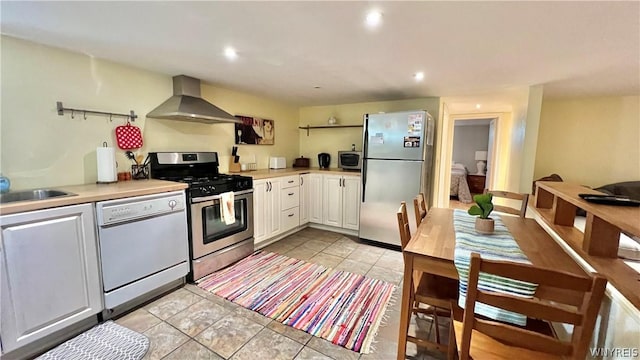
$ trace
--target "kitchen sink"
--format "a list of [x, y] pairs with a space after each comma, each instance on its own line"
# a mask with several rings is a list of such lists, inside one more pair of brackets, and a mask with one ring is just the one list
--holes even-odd
[[0, 204], [7, 203], [22, 201], [30, 201], [43, 200], [60, 197], [75, 196], [76, 194], [68, 192], [58, 190], [44, 189], [36, 189], [34, 190], [28, 190], [11, 192], [0, 194]]

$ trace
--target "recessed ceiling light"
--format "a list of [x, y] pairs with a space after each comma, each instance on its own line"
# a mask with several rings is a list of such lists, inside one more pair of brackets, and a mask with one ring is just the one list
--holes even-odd
[[374, 28], [380, 25], [382, 21], [382, 13], [376, 10], [372, 10], [367, 13], [366, 19], [366, 23], [368, 27]]
[[476, 109], [480, 109], [481, 108], [481, 104], [476, 104], [475, 108], [476, 106]]
[[417, 81], [422, 81], [424, 78], [424, 73], [422, 72], [418, 72], [414, 74], [414, 79]]
[[224, 50], [224, 54], [227, 59], [232, 60], [233, 60], [237, 58], [237, 53], [235, 49], [231, 47], [226, 47]]

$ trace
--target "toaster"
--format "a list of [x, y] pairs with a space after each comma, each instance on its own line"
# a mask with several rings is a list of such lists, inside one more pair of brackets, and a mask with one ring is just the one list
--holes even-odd
[[270, 157], [269, 166], [270, 169], [282, 169], [286, 168], [286, 158], [284, 157]]

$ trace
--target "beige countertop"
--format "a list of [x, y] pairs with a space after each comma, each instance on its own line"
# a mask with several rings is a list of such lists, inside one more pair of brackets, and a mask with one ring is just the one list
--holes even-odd
[[182, 190], [187, 188], [187, 184], [161, 180], [155, 180], [135, 180], [118, 182], [113, 184], [92, 184], [56, 187], [47, 188], [61, 190], [77, 194], [74, 196], [60, 197], [43, 200], [14, 202], [0, 205], [0, 213], [2, 215], [35, 210], [108, 200], [166, 192]]
[[299, 174], [310, 173], [335, 174], [356, 176], [360, 176], [360, 171], [346, 170], [341, 169], [337, 168], [323, 169], [317, 168], [286, 168], [284, 169], [264, 169], [260, 170], [252, 171], [241, 172], [240, 175], [247, 176], [251, 176], [254, 180], [258, 180], [268, 178], [279, 177]]

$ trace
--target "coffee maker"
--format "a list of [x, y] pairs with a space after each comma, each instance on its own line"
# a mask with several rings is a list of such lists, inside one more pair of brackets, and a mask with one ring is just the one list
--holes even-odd
[[328, 169], [330, 164], [330, 154], [326, 153], [321, 153], [319, 154], [318, 155], [318, 159], [319, 167], [322, 169]]

